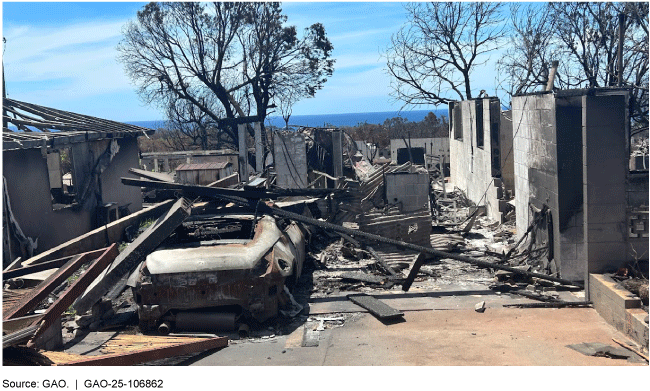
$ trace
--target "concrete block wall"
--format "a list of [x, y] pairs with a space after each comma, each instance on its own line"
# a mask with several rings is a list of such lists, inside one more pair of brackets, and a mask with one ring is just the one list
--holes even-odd
[[584, 234], [588, 273], [600, 273], [620, 267], [629, 257], [629, 250], [626, 243], [627, 235], [626, 209], [627, 205], [626, 194], [626, 183], [628, 156], [626, 144], [627, 132], [627, 95], [593, 96], [582, 96], [583, 108], [583, 154]]
[[[38, 246], [35, 253], [40, 253], [94, 229], [95, 217], [96, 197], [90, 196], [79, 210], [69, 207], [53, 210], [52, 197], [50, 191], [49, 177], [46, 152], [39, 149], [23, 149], [19, 150], [3, 151], [3, 175], [6, 179], [12, 210], [16, 219], [25, 235], [34, 239], [38, 238]], [[117, 202], [120, 207], [129, 204], [129, 211], [135, 212], [141, 209], [142, 201], [140, 189], [136, 187], [123, 185], [120, 180], [121, 177], [133, 177], [127, 170], [131, 167], [138, 167], [138, 153], [136, 138], [117, 139], [120, 150], [100, 177], [103, 202]], [[109, 145], [110, 140], [99, 140], [92, 142], [73, 144], [74, 155], [77, 159], [75, 169], [82, 173], [87, 172]], [[74, 179], [81, 182], [84, 178], [78, 175]], [[82, 186], [75, 182], [75, 186]]]
[[[517, 213], [516, 220], [517, 236], [522, 237], [535, 216], [529, 205], [541, 210], [544, 205], [548, 206], [551, 216], [552, 232], [546, 232], [553, 240], [551, 244], [553, 251], [552, 256], [556, 266], [563, 278], [579, 281], [583, 280], [585, 271], [584, 258], [581, 247], [582, 239], [581, 202], [578, 196], [577, 205], [578, 211], [571, 211], [572, 218], [566, 218], [570, 215], [566, 213], [570, 203], [566, 196], [574, 194], [574, 189], [562, 189], [568, 183], [579, 183], [580, 179], [574, 177], [574, 173], [580, 173], [579, 166], [575, 165], [573, 170], [566, 169], [562, 172], [558, 168], [558, 156], [567, 157], [564, 150], [568, 144], [557, 141], [570, 139], [569, 133], [573, 132], [572, 139], [580, 140], [580, 112], [577, 113], [577, 124], [561, 125], [566, 118], [557, 114], [556, 98], [554, 94], [544, 94], [513, 97], [514, 166], [515, 176], [515, 202]], [[579, 144], [575, 154], [580, 155]]]
[[514, 176], [515, 180], [515, 193], [516, 225], [517, 239], [523, 236], [532, 220], [529, 210], [529, 204], [530, 192], [528, 176], [529, 171], [528, 157], [531, 147], [531, 142], [530, 137], [531, 131], [525, 111], [528, 106], [536, 103], [529, 103], [536, 98], [530, 96], [528, 100], [523, 97], [513, 97], [512, 102], [513, 144]]
[[627, 194], [627, 204], [630, 209], [648, 209], [649, 201], [649, 178], [648, 171], [644, 173], [632, 173], [628, 175], [626, 190]]
[[558, 194], [559, 215], [557, 222], [559, 233], [560, 251], [558, 255], [562, 274], [574, 280], [582, 280], [582, 276], [585, 270], [585, 260], [583, 226], [584, 215], [582, 177], [582, 103], [580, 97], [556, 99], [556, 130]]
[[562, 247], [558, 222], [560, 218], [560, 204], [558, 194], [557, 146], [556, 142], [557, 132], [556, 126], [555, 97], [551, 93], [546, 95], [517, 97], [516, 102], [513, 98], [514, 168], [515, 166], [517, 225], [517, 231], [519, 238], [524, 234], [535, 215], [531, 205], [539, 210], [546, 205], [549, 209], [550, 221], [543, 235], [543, 241], [553, 249], [548, 258], [555, 262], [549, 270], [559, 269], [562, 276], [568, 279], [571, 274], [575, 280], [582, 280], [582, 272], [567, 269], [569, 262], [563, 263], [566, 257], [573, 259], [576, 257], [575, 244], [568, 246], [573, 247], [573, 251]]
[[429, 207], [429, 198], [430, 186], [428, 173], [424, 172], [419, 172], [415, 173], [386, 173], [386, 199], [389, 204], [401, 203], [403, 212], [408, 212], [425, 209]]
[[142, 209], [142, 191], [137, 187], [131, 186], [127, 186], [121, 183], [121, 177], [131, 177], [134, 175], [128, 172], [130, 168], [137, 168], [139, 163], [139, 150], [136, 137], [118, 139], [119, 151], [114, 157], [110, 164], [102, 173], [100, 177], [102, 194], [102, 199], [104, 203], [115, 202], [120, 206], [128, 205], [130, 213], [136, 212]]
[[[449, 138], [443, 137], [437, 138], [410, 138], [411, 148], [425, 148], [425, 155], [429, 155], [438, 156], [442, 154], [446, 162], [449, 162], [450, 154], [450, 147]], [[397, 163], [397, 150], [400, 148], [406, 148], [405, 142], [401, 139], [391, 139], [390, 142], [391, 159], [393, 163]]]
[[627, 99], [625, 94], [604, 91], [588, 95], [584, 94], [566, 93], [518, 96], [513, 98], [513, 133], [515, 185], [517, 218], [516, 223], [518, 238], [525, 233], [534, 216], [530, 204], [539, 209], [545, 204], [549, 207], [552, 221], [553, 257], [562, 278], [578, 281], [587, 280], [587, 273], [600, 273], [620, 265], [629, 258], [626, 213], [626, 186], [627, 162], [626, 137], [628, 120], [626, 115]]
[[619, 284], [607, 276], [599, 274], [589, 274], [589, 300], [593, 301], [594, 309], [609, 323], [645, 348], [646, 352], [648, 347], [648, 325], [643, 320], [648, 314], [640, 308], [642, 303], [640, 299], [628, 291], [621, 288]]
[[450, 170], [451, 182], [465, 193], [467, 197], [479, 206], [486, 206], [487, 215], [500, 222], [501, 217], [498, 200], [497, 188], [492, 181], [492, 155], [490, 145], [491, 136], [490, 129], [489, 100], [485, 98], [483, 106], [483, 117], [484, 147], [478, 147], [476, 137], [476, 105], [474, 100], [458, 102], [456, 104], [460, 105], [462, 116], [462, 139], [455, 139], [453, 130], [449, 138], [450, 148]]
[[276, 183], [280, 188], [290, 189], [301, 188], [306, 188], [308, 184], [307, 179], [307, 153], [305, 136], [300, 133], [285, 131], [279, 131], [274, 133], [274, 163], [277, 176]]
[[628, 242], [630, 246], [631, 257], [636, 257], [641, 260], [649, 260], [648, 221], [648, 213], [649, 193], [648, 188], [649, 184], [648, 177], [648, 172], [642, 173], [632, 173], [628, 174], [628, 179], [626, 188], [627, 196]]

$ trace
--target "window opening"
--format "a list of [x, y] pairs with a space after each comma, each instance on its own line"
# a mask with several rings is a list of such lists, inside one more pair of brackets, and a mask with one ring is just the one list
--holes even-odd
[[483, 149], [484, 145], [484, 136], [483, 113], [483, 99], [479, 99], [475, 101], [476, 115], [476, 139], [477, 147]]
[[61, 209], [74, 204], [76, 200], [76, 189], [73, 180], [72, 157], [70, 148], [62, 148], [57, 150], [53, 150], [47, 153], [47, 164], [53, 210]]

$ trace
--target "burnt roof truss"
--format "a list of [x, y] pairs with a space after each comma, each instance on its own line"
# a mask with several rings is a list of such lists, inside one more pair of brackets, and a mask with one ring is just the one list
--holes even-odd
[[3, 102], [3, 150], [50, 147], [57, 147], [69, 144], [95, 140], [128, 137], [151, 134], [153, 130], [137, 126], [51, 108], [5, 98]]

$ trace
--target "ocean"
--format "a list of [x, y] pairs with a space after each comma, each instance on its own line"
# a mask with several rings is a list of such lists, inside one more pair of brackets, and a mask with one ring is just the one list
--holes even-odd
[[[351, 113], [339, 114], [301, 115], [294, 115], [290, 117], [289, 125], [298, 126], [303, 126], [322, 127], [327, 125], [337, 127], [350, 126], [354, 126], [360, 123], [366, 122], [370, 124], [381, 124], [387, 119], [393, 118], [398, 116], [406, 119], [410, 122], [418, 122], [423, 120], [429, 112], [433, 112], [438, 116], [447, 116], [447, 108], [441, 109], [404, 111], [400, 113], [396, 111], [382, 112]], [[164, 127], [165, 120], [156, 120], [154, 121], [132, 121], [127, 123], [143, 127], [155, 129]], [[281, 116], [271, 116], [266, 119], [266, 125], [271, 125], [283, 128], [286, 124]]]

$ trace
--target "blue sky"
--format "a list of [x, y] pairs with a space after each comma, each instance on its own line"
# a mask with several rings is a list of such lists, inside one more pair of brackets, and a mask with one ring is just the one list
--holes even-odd
[[[55, 3], [3, 2], [3, 35], [7, 40], [3, 54], [5, 77], [8, 96], [15, 99], [119, 121], [162, 120], [163, 115], [157, 108], [143, 104], [116, 59], [116, 46], [121, 37], [121, 28], [145, 3], [116, 2], [108, 3]], [[385, 61], [381, 56], [390, 42], [390, 38], [406, 21], [406, 15], [401, 2], [376, 3], [349, 2], [283, 2], [283, 9], [290, 25], [296, 25], [299, 31], [316, 22], [322, 23], [334, 47], [333, 56], [336, 60], [334, 74], [314, 98], [303, 100], [294, 106], [293, 115], [327, 114], [400, 110], [401, 104], [390, 97], [390, 79], [385, 70]], [[495, 83], [493, 65], [487, 64], [472, 89], [493, 91]], [[419, 107], [416, 109], [430, 109], [434, 107]]]

